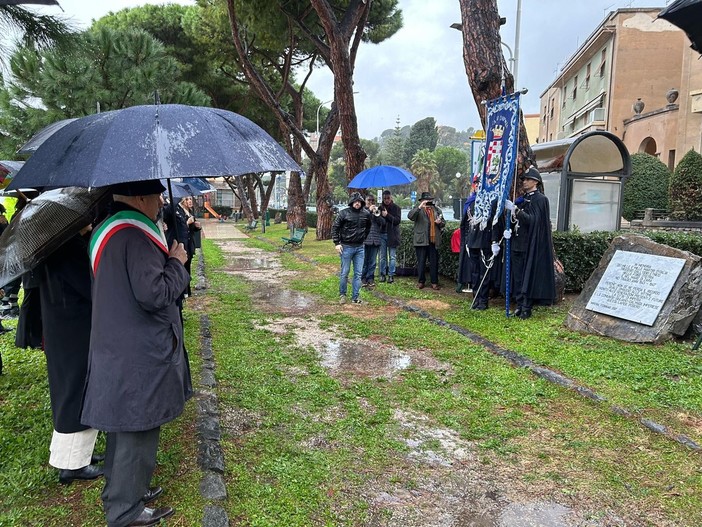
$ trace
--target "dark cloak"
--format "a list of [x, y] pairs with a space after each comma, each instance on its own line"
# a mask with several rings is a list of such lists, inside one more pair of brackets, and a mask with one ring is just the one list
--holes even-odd
[[[513, 234], [511, 242], [511, 252], [524, 252], [526, 256], [526, 261], [522, 291], [526, 297], [532, 299], [535, 304], [550, 305], [554, 303], [556, 296], [553, 259], [553, 249], [549, 202], [547, 197], [539, 191], [534, 191], [524, 196], [524, 201], [520, 204], [517, 218], [519, 227]], [[519, 292], [513, 291], [514, 296]]]

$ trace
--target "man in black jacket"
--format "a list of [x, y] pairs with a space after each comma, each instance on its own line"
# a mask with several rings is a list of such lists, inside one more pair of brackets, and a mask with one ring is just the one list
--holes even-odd
[[371, 228], [371, 214], [365, 207], [365, 199], [358, 193], [353, 193], [348, 203], [349, 207], [340, 211], [333, 224], [331, 234], [335, 247], [341, 258], [340, 281], [339, 288], [340, 304], [346, 303], [347, 287], [348, 276], [352, 261], [354, 269], [352, 284], [352, 302], [361, 303], [359, 296], [361, 285], [361, 277], [364, 258], [364, 242]]

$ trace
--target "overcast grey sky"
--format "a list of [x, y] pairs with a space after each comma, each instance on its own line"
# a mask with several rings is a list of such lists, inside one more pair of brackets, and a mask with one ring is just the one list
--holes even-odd
[[[427, 117], [434, 117], [438, 124], [452, 126], [460, 130], [479, 127], [479, 120], [466, 77], [462, 57], [461, 33], [448, 27], [461, 19], [458, 0], [398, 0], [404, 16], [404, 27], [390, 39], [378, 45], [362, 45], [357, 58], [355, 81], [357, 114], [361, 136], [369, 139], [380, 135], [384, 129], [393, 128], [399, 116], [401, 127]], [[524, 113], [538, 113], [540, 95], [555, 78], [559, 68], [602, 21], [608, 12], [623, 7], [663, 7], [667, 1], [623, 0], [522, 0], [521, 35], [519, 49], [518, 86], [530, 89], [522, 100]], [[92, 19], [101, 17], [108, 12], [146, 3], [165, 3], [124, 0], [60, 0], [65, 16], [73, 18], [81, 27], [87, 27]], [[514, 52], [517, 0], [498, 0], [499, 13], [508, 19], [501, 31], [502, 39]], [[332, 77], [326, 70], [320, 69], [314, 73], [308, 85], [322, 102], [333, 98]], [[52, 13], [61, 13], [56, 7], [45, 9]], [[188, 0], [177, 0], [181, 4], [193, 4]], [[505, 55], [509, 60], [509, 53], [505, 48]]]

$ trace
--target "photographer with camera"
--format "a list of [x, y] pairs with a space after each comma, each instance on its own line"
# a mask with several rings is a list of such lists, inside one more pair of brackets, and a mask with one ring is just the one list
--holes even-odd
[[434, 199], [429, 192], [422, 192], [418, 205], [409, 211], [408, 219], [414, 222], [413, 237], [413, 243], [416, 252], [418, 276], [418, 289], [424, 289], [426, 280], [425, 270], [427, 258], [429, 262], [429, 270], [432, 289], [437, 290], [441, 288], [438, 282], [438, 262], [439, 258], [438, 247], [441, 241], [441, 235], [446, 223], [441, 211], [434, 203]]
[[371, 220], [371, 227], [368, 235], [364, 243], [364, 260], [362, 274], [362, 286], [372, 288], [375, 286], [374, 278], [377, 262], [377, 257], [381, 244], [381, 236], [382, 232], [385, 228], [386, 223], [385, 218], [381, 215], [384, 208], [377, 205], [373, 196], [369, 195], [366, 199], [366, 207], [372, 215]]
[[393, 202], [391, 191], [385, 190], [383, 193], [383, 202], [381, 206], [381, 214], [386, 221], [385, 230], [381, 232], [381, 240], [379, 261], [380, 269], [380, 282], [384, 282], [393, 283], [396, 270], [396, 250], [400, 243], [401, 234], [400, 230], [401, 214], [401, 209]]

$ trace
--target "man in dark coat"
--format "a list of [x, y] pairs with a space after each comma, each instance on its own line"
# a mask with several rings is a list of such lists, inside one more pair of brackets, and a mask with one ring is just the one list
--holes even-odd
[[65, 485], [74, 480], [88, 480], [97, 478], [103, 474], [102, 468], [91, 464], [97, 434], [97, 430], [80, 423], [81, 406], [87, 373], [91, 323], [91, 281], [87, 237], [91, 226], [87, 226], [50, 255], [34, 272], [38, 279], [39, 298], [41, 306], [41, 320], [54, 429], [51, 442], [49, 464], [59, 469], [59, 481]]
[[366, 199], [366, 208], [371, 214], [371, 227], [367, 236], [364, 242], [364, 258], [361, 281], [362, 281], [362, 286], [371, 288], [375, 287], [375, 272], [377, 264], [377, 258], [379, 250], [382, 244], [381, 234], [386, 228], [386, 222], [375, 202], [375, 198], [369, 195]]
[[522, 319], [530, 318], [534, 304], [549, 305], [554, 303], [556, 296], [554, 275], [553, 252], [549, 203], [548, 198], [537, 188], [542, 182], [541, 174], [532, 166], [522, 176], [523, 182], [524, 198], [517, 207], [508, 200], [505, 204], [505, 208], [512, 211], [512, 215], [516, 223], [511, 241], [512, 290], [517, 304], [515, 315]]
[[381, 215], [385, 220], [386, 224], [386, 231], [381, 233], [380, 258], [379, 257], [380, 273], [380, 282], [384, 282], [393, 283], [396, 270], [396, 252], [401, 240], [401, 232], [400, 228], [401, 218], [401, 210], [399, 206], [393, 202], [391, 191], [385, 190], [383, 193], [383, 202], [380, 207]]
[[331, 235], [335, 248], [341, 259], [339, 292], [341, 305], [346, 302], [348, 273], [349, 274], [352, 262], [354, 267], [352, 283], [352, 303], [361, 303], [360, 296], [362, 270], [364, 259], [364, 242], [371, 228], [371, 214], [365, 207], [365, 200], [357, 191], [351, 195], [348, 204], [348, 208], [342, 209], [336, 217], [332, 226]]
[[429, 260], [429, 271], [432, 290], [441, 289], [438, 280], [439, 248], [441, 240], [442, 231], [446, 223], [441, 211], [434, 203], [433, 198], [429, 192], [422, 192], [418, 205], [408, 212], [408, 219], [414, 223], [413, 234], [413, 242], [417, 259], [418, 281], [418, 289], [424, 289], [426, 278], [425, 272], [427, 259]]
[[163, 203], [161, 192], [166, 189], [156, 180], [115, 185], [112, 189], [114, 202], [113, 214], [95, 229], [90, 244], [91, 263], [93, 272], [93, 307], [88, 376], [86, 383], [81, 423], [108, 432], [104, 471], [106, 481], [102, 496], [108, 527], [123, 527], [131, 525], [152, 525], [175, 512], [169, 507], [145, 508], [144, 501], [155, 466], [161, 425], [176, 419], [181, 413], [192, 392], [188, 359], [183, 346], [183, 329], [176, 301], [185, 289], [189, 278], [184, 266], [188, 256], [182, 244], [175, 243], [168, 249], [163, 233], [155, 223]]

